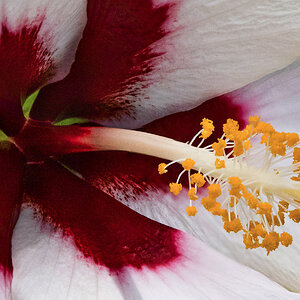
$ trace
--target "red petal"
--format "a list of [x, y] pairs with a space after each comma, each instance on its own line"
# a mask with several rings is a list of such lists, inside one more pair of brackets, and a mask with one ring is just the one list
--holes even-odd
[[86, 258], [92, 259], [96, 264], [105, 266], [113, 270], [118, 270], [126, 266], [138, 268], [145, 266], [153, 268], [159, 266], [166, 265], [179, 256], [176, 246], [175, 239], [176, 231], [170, 228], [150, 220], [136, 213], [112, 198], [87, 184], [56, 163], [49, 162], [42, 165], [32, 165], [26, 183], [26, 192], [32, 205], [37, 208], [44, 220], [63, 230], [66, 235], [73, 237], [76, 245]]
[[51, 82], [62, 79], [67, 73], [74, 58], [75, 52], [85, 24], [85, 8], [86, 4], [85, 0], [71, 1], [65, 0], [43, 1], [38, 0], [34, 1], [27, 0], [21, 1], [15, 0], [1, 1], [0, 44], [0, 67], [1, 71], [0, 84], [0, 127], [7, 134], [13, 136], [18, 132], [24, 123], [24, 119], [21, 107], [21, 100], [48, 82]]
[[44, 88], [41, 92], [32, 110], [32, 117], [39, 120], [55, 120], [61, 112], [60, 118], [65, 117], [72, 113], [72, 115], [89, 116], [94, 113], [104, 117], [110, 117], [125, 109], [121, 114], [130, 114], [131, 107], [130, 103], [118, 102], [114, 99], [103, 99], [108, 95], [126, 86], [125, 81], [150, 71], [146, 61], [156, 54], [150, 54], [148, 46], [162, 37], [163, 33], [160, 29], [167, 17], [167, 6], [153, 9], [152, 0], [145, 0], [121, 1], [123, 0], [105, 1], [90, 0], [88, 4], [88, 22], [77, 51], [76, 58], [69, 75], [64, 80]]
[[11, 143], [1, 142], [0, 145], [0, 191], [1, 189], [0, 198], [0, 276], [0, 299], [11, 299], [9, 296], [13, 270], [11, 256], [11, 240], [14, 227], [18, 217], [21, 200], [22, 190], [22, 178], [24, 161], [18, 150]]
[[49, 51], [45, 47], [43, 43], [37, 39], [43, 20], [41, 19], [38, 25], [28, 27], [25, 25], [16, 32], [9, 30], [6, 24], [2, 24], [0, 40], [0, 67], [2, 71], [0, 81], [0, 126], [7, 134], [12, 135], [16, 133], [23, 125], [24, 121], [21, 105], [21, 95], [25, 96], [28, 92], [33, 91], [42, 85], [52, 74], [51, 66], [52, 62]]

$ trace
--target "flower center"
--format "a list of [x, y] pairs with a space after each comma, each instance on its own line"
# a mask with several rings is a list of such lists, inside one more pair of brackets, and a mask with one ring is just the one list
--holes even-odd
[[[202, 128], [187, 145], [191, 150], [186, 152], [186, 156], [166, 164], [162, 162], [158, 167], [159, 174], [164, 174], [173, 163], [181, 163], [183, 169], [175, 182], [170, 183], [170, 192], [177, 196], [182, 190], [181, 178], [183, 174], [187, 174], [189, 183], [188, 192], [189, 204], [186, 211], [189, 216], [196, 216], [197, 210], [193, 202], [198, 200], [197, 191], [207, 183], [207, 196], [201, 198], [201, 204], [213, 215], [221, 217], [224, 224], [224, 229], [228, 232], [243, 232], [243, 241], [247, 249], [252, 249], [260, 247], [267, 249], [267, 254], [278, 248], [280, 243], [286, 247], [291, 245], [293, 239], [291, 235], [284, 231], [285, 217], [287, 216], [296, 223], [300, 223], [300, 184], [296, 181], [300, 181], [300, 159], [299, 136], [295, 133], [278, 132], [268, 123], [260, 122], [260, 117], [255, 116], [249, 118], [249, 123], [244, 130], [239, 130], [239, 123], [229, 118], [223, 126], [224, 135], [211, 145], [201, 148], [202, 143], [214, 132], [214, 126], [212, 121], [205, 119], [201, 122]], [[193, 146], [200, 137], [199, 145]]]

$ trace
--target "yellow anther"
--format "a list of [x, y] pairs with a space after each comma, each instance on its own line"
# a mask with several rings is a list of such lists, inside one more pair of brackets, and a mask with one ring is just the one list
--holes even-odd
[[249, 140], [244, 142], [244, 147], [245, 151], [249, 150], [250, 146], [251, 147], [253, 146], [251, 145]]
[[225, 123], [223, 126], [223, 132], [225, 133], [225, 137], [229, 139], [233, 140], [233, 134], [234, 134], [238, 131], [239, 127], [239, 126], [238, 122], [232, 119], [227, 119], [226, 125]]
[[217, 198], [218, 197], [222, 194], [221, 189], [219, 184], [212, 184], [208, 187], [209, 197], [213, 198]]
[[279, 201], [279, 203], [278, 208], [280, 212], [284, 212], [287, 211], [288, 207], [289, 207], [289, 203], [286, 201], [283, 200]]
[[248, 139], [250, 136], [250, 131], [247, 129], [242, 130], [244, 131], [238, 131], [234, 134], [234, 138], [240, 140], [244, 141]]
[[197, 184], [198, 187], [202, 187], [206, 182], [202, 174], [198, 173], [196, 173], [190, 176], [191, 184]]
[[204, 130], [213, 131], [214, 131], [215, 128], [213, 124], [213, 121], [206, 118], [203, 118], [202, 122], [200, 124]]
[[289, 218], [293, 220], [294, 222], [299, 223], [300, 221], [300, 209], [295, 209], [289, 212]]
[[229, 179], [228, 177], [228, 182], [231, 186], [231, 189], [229, 190], [229, 194], [233, 196], [236, 196], [239, 200], [241, 197], [241, 191], [243, 190], [244, 186], [243, 186], [239, 177], [230, 177]]
[[243, 141], [241, 140], [235, 140], [234, 148], [233, 149], [233, 153], [235, 156], [239, 156], [243, 154], [244, 152], [244, 148]]
[[258, 207], [257, 214], [271, 214], [272, 212], [272, 208], [273, 208], [271, 204], [267, 202], [263, 202], [265, 203], [258, 203], [257, 206]]
[[195, 216], [197, 212], [197, 211], [196, 207], [192, 206], [188, 206], [186, 209], [186, 211], [189, 217], [190, 216]]
[[203, 130], [200, 136], [200, 138], [206, 139], [211, 135], [214, 130], [215, 126], [214, 128], [213, 121], [210, 120], [206, 118], [204, 118], [200, 124], [201, 125], [202, 125]]
[[196, 191], [194, 187], [193, 187], [189, 190], [188, 194], [189, 198], [194, 201], [198, 199], [198, 197], [196, 195]]
[[243, 135], [247, 136], [247, 138], [248, 138], [253, 135], [257, 133], [255, 127], [254, 129], [253, 125], [248, 124], [243, 131]]
[[206, 209], [209, 211], [211, 211], [211, 209], [215, 207], [217, 204], [216, 198], [208, 196], [209, 197], [203, 197], [201, 201], [201, 203], [204, 207]]
[[233, 207], [237, 204], [238, 200], [236, 197], [231, 197], [230, 200], [230, 205], [229, 203], [230, 207]]
[[[240, 131], [237, 130], [231, 134], [231, 138], [234, 142], [233, 154], [236, 156], [239, 156], [244, 153], [245, 150], [248, 150], [249, 146], [249, 141], [245, 141], [250, 137], [250, 133], [248, 130]], [[245, 146], [245, 142], [247, 142], [246, 144]]]
[[224, 160], [216, 159], [215, 164], [216, 169], [226, 168], [225, 167], [225, 161]]
[[244, 135], [242, 131], [236, 130], [238, 131], [233, 132], [232, 135], [232, 140], [234, 140], [236, 142], [245, 140], [244, 139]]
[[228, 179], [228, 183], [230, 184], [232, 188], [238, 188], [240, 189], [242, 185], [241, 179], [238, 177], [229, 177]]
[[289, 233], [285, 232], [283, 232], [280, 236], [280, 242], [282, 245], [287, 247], [292, 244], [293, 238]]
[[206, 139], [212, 135], [212, 131], [203, 130], [200, 136], [200, 138]]
[[285, 217], [283, 212], [281, 211], [279, 211], [278, 214], [278, 216], [274, 216], [274, 225], [276, 226], [280, 226], [285, 224]]
[[255, 196], [250, 193], [246, 191], [244, 193], [243, 191], [243, 196], [247, 201], [248, 206], [252, 209], [256, 209], [257, 208], [258, 200]]
[[272, 215], [271, 213], [266, 213], [265, 216], [269, 225], [270, 226], [274, 225], [275, 226], [280, 226], [284, 224], [285, 223], [284, 216], [283, 212], [278, 212], [279, 219], [276, 215]]
[[243, 236], [243, 242], [245, 245], [247, 250], [248, 249], [254, 249], [259, 247], [260, 246], [259, 243], [258, 238], [251, 235], [247, 233], [246, 232]]
[[286, 153], [286, 145], [287, 137], [286, 133], [282, 132], [277, 132], [275, 131], [270, 137], [266, 137], [267, 135], [264, 136], [264, 142], [267, 146], [268, 141], [269, 143], [269, 149], [272, 154], [276, 156], [277, 155], [279, 155], [284, 156]]
[[270, 143], [269, 149], [272, 154], [276, 156], [277, 155], [284, 156], [286, 153], [286, 146], [281, 142], [275, 140]]
[[248, 231], [250, 231], [254, 229], [257, 224], [261, 224], [260, 223], [252, 220], [247, 224], [248, 226]]
[[158, 171], [160, 175], [161, 175], [168, 172], [166, 169], [166, 166], [168, 166], [164, 163], [160, 163], [158, 166]]
[[236, 219], [229, 221], [225, 221], [224, 224], [224, 228], [227, 232], [231, 232], [232, 231], [236, 233], [241, 230], [243, 229], [243, 227], [239, 219], [237, 217]]
[[272, 232], [267, 234], [266, 235], [261, 245], [261, 247], [265, 248], [267, 250], [267, 254], [268, 256], [270, 252], [276, 250], [278, 248], [279, 244], [279, 234], [276, 232]]
[[216, 199], [216, 198], [220, 196], [222, 192], [219, 184], [211, 184], [208, 188], [209, 195], [207, 196], [209, 197], [203, 197], [201, 201], [201, 204], [209, 211], [214, 215], [223, 216], [228, 213], [227, 212], [227, 211], [221, 208], [221, 203], [217, 202]]
[[260, 118], [260, 116], [255, 116], [257, 115], [250, 117], [249, 117], [248, 121], [250, 122], [248, 123], [254, 127], [256, 127], [258, 125]]
[[194, 165], [195, 165], [195, 161], [191, 159], [186, 159], [186, 160], [182, 162], [182, 167], [186, 170], [191, 170]]
[[268, 134], [264, 134], [261, 136], [261, 140], [260, 143], [263, 144], [267, 145], [269, 143], [270, 139], [270, 135]]
[[215, 156], [223, 156], [224, 154], [224, 150], [227, 145], [225, 141], [226, 140], [218, 139], [218, 142], [213, 143], [212, 146], [213, 150], [215, 150]]
[[294, 148], [293, 155], [293, 163], [297, 163], [300, 162], [300, 149], [299, 147], [295, 147], [297, 148]]
[[272, 140], [282, 143], [286, 141], [287, 141], [287, 134], [283, 132], [276, 132], [276, 131], [272, 134], [271, 139]]
[[174, 195], [178, 195], [181, 192], [182, 188], [182, 184], [178, 183], [171, 183], [169, 184], [170, 190], [170, 192], [174, 194]]
[[259, 223], [257, 224], [252, 228], [250, 229], [250, 233], [254, 236], [256, 236], [265, 237], [266, 233], [267, 233], [262, 224]]
[[260, 133], [267, 134], [271, 134], [275, 132], [275, 130], [271, 124], [263, 122], [259, 122], [256, 128], [257, 132]]
[[[225, 222], [230, 220], [228, 219], [233, 220], [236, 218], [236, 217], [234, 212], [227, 213], [229, 212], [227, 211], [226, 210], [226, 214], [222, 215], [222, 221]], [[230, 219], [229, 217], [230, 214]]]
[[292, 147], [296, 145], [299, 141], [299, 135], [296, 133], [287, 133], [286, 136], [287, 141], [287, 145], [288, 147]]
[[221, 216], [225, 216], [223, 215], [228, 214], [227, 211], [227, 210], [221, 208], [221, 203], [217, 202], [216, 203], [213, 207], [210, 208], [212, 209], [208, 210], [214, 215]]
[[[299, 147], [295, 147], [293, 153], [293, 164], [295, 164], [300, 162], [300, 149]], [[299, 167], [293, 171], [299, 174], [296, 176], [291, 177], [292, 180], [296, 181], [300, 181], [300, 167]]]
[[[298, 176], [295, 176], [291, 177], [291, 180], [298, 181], [300, 181], [300, 174], [299, 172]], [[297, 170], [300, 172], [300, 169]]]

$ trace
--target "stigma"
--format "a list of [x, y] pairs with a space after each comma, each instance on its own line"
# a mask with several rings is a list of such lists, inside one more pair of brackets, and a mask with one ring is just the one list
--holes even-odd
[[299, 137], [298, 133], [277, 132], [270, 123], [262, 122], [258, 116], [249, 117], [247, 126], [241, 131], [237, 121], [229, 118], [223, 126], [223, 135], [210, 145], [205, 147], [201, 147], [207, 138], [211, 136], [215, 128], [211, 120], [204, 118], [200, 124], [199, 132], [185, 146], [186, 151], [184, 157], [174, 160], [167, 164], [163, 163], [159, 164], [158, 169], [159, 174], [165, 174], [174, 162], [182, 164], [182, 170], [176, 179], [169, 184], [170, 192], [176, 195], [183, 193], [182, 176], [186, 175], [188, 179], [187, 204], [186, 213], [190, 216], [194, 216], [198, 213], [195, 204], [198, 200], [203, 207], [213, 215], [221, 219], [227, 232], [240, 234], [246, 249], [264, 248], [269, 253], [275, 250], [281, 245], [287, 247], [293, 243], [293, 236], [285, 231], [284, 227], [287, 220], [300, 223], [300, 158]]

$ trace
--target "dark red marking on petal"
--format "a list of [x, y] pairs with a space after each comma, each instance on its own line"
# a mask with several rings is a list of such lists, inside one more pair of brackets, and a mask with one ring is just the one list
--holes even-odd
[[30, 202], [40, 213], [44, 221], [52, 223], [55, 228], [59, 228], [68, 236], [73, 237], [76, 245], [86, 258], [91, 258], [96, 264], [107, 267], [115, 271], [127, 266], [131, 266], [139, 269], [145, 266], [152, 268], [167, 265], [179, 257], [176, 244], [176, 237], [177, 231], [146, 218], [123, 205], [114, 199], [94, 188], [54, 162], [48, 162], [41, 165], [31, 165], [27, 175], [26, 188], [27, 197]]
[[152, 0], [135, 0], [125, 1], [121, 0], [107, 1], [89, 0], [88, 5], [88, 21], [76, 54], [75, 61], [68, 76], [61, 81], [50, 85], [42, 89], [33, 107], [31, 114], [32, 118], [40, 120], [54, 120], [69, 116], [81, 116], [99, 119], [126, 114], [132, 115], [132, 104], [127, 100], [117, 100], [117, 94], [125, 90], [129, 83], [137, 81], [139, 75], [147, 73], [152, 69], [147, 62], [150, 58], [160, 53], [150, 53], [149, 45], [163, 37], [165, 33], [161, 30], [162, 26], [167, 19], [168, 5], [153, 9]]
[[22, 192], [22, 180], [24, 164], [24, 159], [14, 145], [8, 142], [0, 142], [0, 272], [2, 272], [9, 289], [13, 271], [11, 256], [11, 241], [13, 230], [19, 214]]
[[89, 128], [75, 126], [55, 126], [48, 122], [28, 120], [25, 125], [16, 137], [14, 137], [14, 141], [24, 153], [28, 161], [40, 161], [51, 156], [55, 156], [69, 153], [86, 152], [94, 150], [90, 145], [84, 143], [84, 137], [90, 134]]
[[174, 114], [152, 122], [141, 129], [144, 131], [172, 138], [179, 141], [185, 142], [192, 139], [201, 127], [200, 123], [204, 117], [213, 120], [215, 128], [213, 135], [206, 141], [205, 145], [213, 143], [216, 139], [221, 137], [223, 133], [223, 125], [229, 117], [230, 118], [237, 120], [242, 128], [246, 125], [245, 115], [243, 106], [232, 102], [230, 98], [226, 95], [225, 95], [209, 100], [191, 110]]
[[43, 22], [43, 17], [31, 24], [25, 24], [13, 31], [4, 23], [1, 24], [0, 45], [0, 67], [1, 71], [0, 82], [0, 127], [9, 135], [13, 135], [17, 133], [23, 125], [24, 119], [21, 107], [21, 97], [25, 97], [45, 83], [47, 79], [53, 75], [52, 59], [49, 51], [38, 37], [39, 32]]
[[[101, 189], [109, 190], [117, 187], [121, 188], [124, 192], [130, 187], [136, 196], [132, 196], [132, 192], [130, 190], [130, 197], [124, 198], [129, 201], [138, 200], [141, 194], [145, 195], [149, 187], [156, 187], [166, 191], [169, 189], [168, 183], [176, 180], [178, 175], [182, 169], [178, 164], [174, 165], [168, 169], [168, 173], [161, 175], [158, 174], [157, 167], [163, 160], [156, 158], [132, 153], [107, 151], [103, 152], [75, 154], [63, 158], [64, 163], [80, 173], [90, 182]], [[184, 142], [190, 140], [200, 130], [200, 123], [204, 117], [213, 120], [216, 129], [213, 135], [207, 141], [204, 146], [212, 143], [223, 135], [222, 126], [228, 118], [232, 118], [238, 121], [242, 129], [246, 123], [244, 111], [244, 107], [233, 103], [227, 96], [222, 96], [208, 101], [191, 110], [174, 114], [155, 121], [145, 126], [140, 130], [168, 137]], [[183, 180], [187, 177], [183, 176]]]

